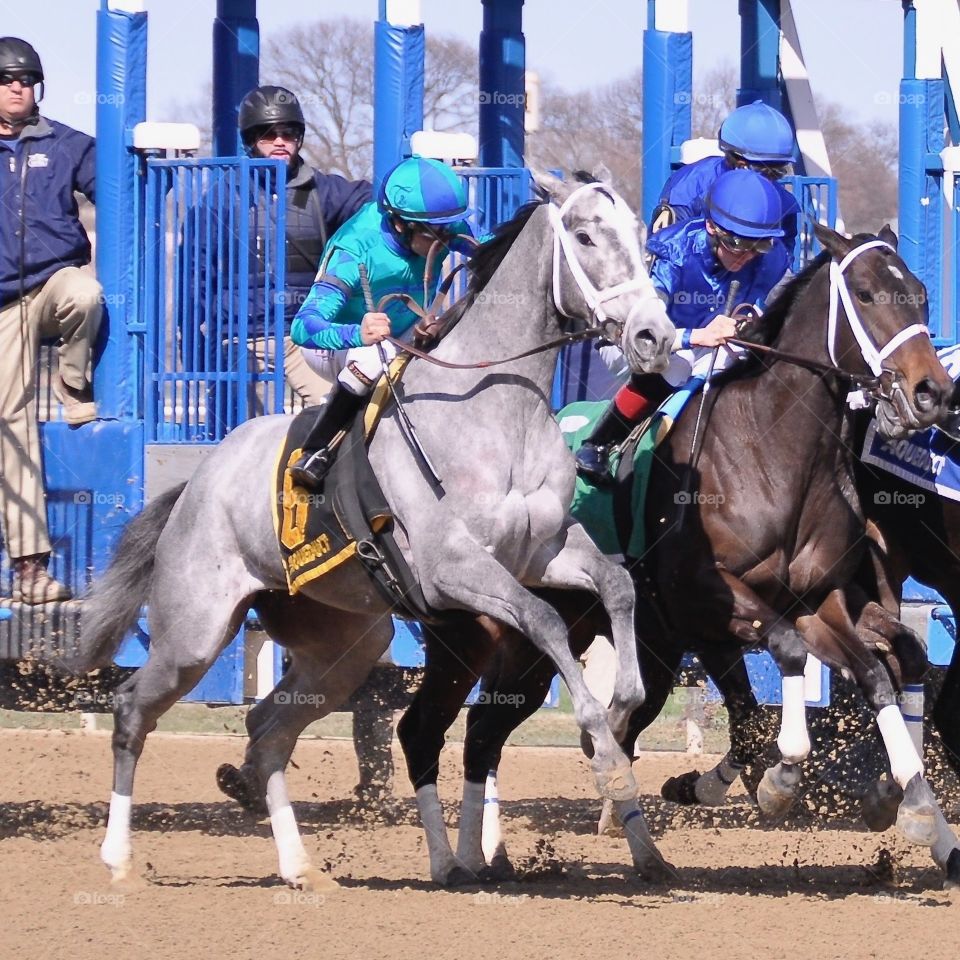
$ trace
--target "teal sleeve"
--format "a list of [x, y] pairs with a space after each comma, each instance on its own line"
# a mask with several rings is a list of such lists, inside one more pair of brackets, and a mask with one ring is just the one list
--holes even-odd
[[299, 345], [318, 349], [339, 350], [362, 346], [359, 324], [344, 322], [338, 319], [349, 299], [360, 290], [358, 263], [355, 258], [341, 250], [336, 250], [315, 282], [293, 321], [291, 328], [291, 338]]

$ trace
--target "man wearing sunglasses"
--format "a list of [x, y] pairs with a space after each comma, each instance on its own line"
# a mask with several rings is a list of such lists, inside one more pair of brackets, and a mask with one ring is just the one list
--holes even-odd
[[683, 166], [672, 174], [661, 191], [660, 202], [651, 221], [651, 231], [704, 214], [704, 200], [710, 187], [722, 174], [735, 169], [751, 169], [773, 182], [779, 195], [783, 214], [783, 245], [792, 254], [798, 230], [799, 207], [793, 195], [777, 181], [790, 174], [794, 150], [794, 132], [788, 120], [779, 112], [760, 100], [736, 109], [723, 121], [718, 134], [718, 143], [724, 154], [720, 157], [711, 156]]
[[91, 247], [79, 217], [75, 191], [94, 201], [95, 185], [94, 141], [91, 137], [40, 114], [44, 75], [39, 55], [29, 43], [17, 37], [1, 37], [0, 42], [0, 509], [4, 541], [14, 572], [12, 599], [31, 605], [69, 598], [69, 589], [51, 577], [46, 569], [50, 553], [37, 408], [36, 369], [41, 338], [58, 339], [58, 367], [51, 386], [63, 405], [63, 418], [74, 427], [96, 419], [91, 384], [91, 356], [102, 314], [102, 289], [92, 275], [80, 269], [90, 262]]
[[577, 455], [578, 471], [594, 480], [608, 480], [609, 448], [624, 440], [634, 425], [653, 412], [664, 399], [692, 377], [718, 373], [737, 357], [736, 348], [723, 346], [726, 339], [735, 335], [736, 322], [731, 315], [738, 306], [749, 305], [760, 312], [770, 292], [787, 271], [788, 257], [780, 238], [784, 235], [779, 195], [772, 182], [752, 170], [740, 169], [723, 173], [709, 189], [704, 202], [704, 216], [667, 227], [648, 238], [646, 248], [655, 258], [650, 274], [678, 331], [669, 366], [663, 374], [632, 375], [628, 383], [621, 387]]
[[[306, 405], [319, 404], [329, 391], [332, 383], [308, 367], [289, 335], [292, 321], [309, 294], [328, 239], [371, 198], [371, 184], [367, 180], [350, 181], [339, 175], [320, 172], [305, 161], [301, 154], [305, 133], [305, 120], [300, 103], [292, 91], [280, 86], [264, 85], [251, 90], [241, 102], [238, 113], [238, 125], [242, 141], [249, 157], [282, 160], [287, 166], [285, 221], [285, 289], [283, 293], [284, 336], [284, 371], [287, 384]], [[255, 254], [250, 286], [250, 350], [261, 372], [273, 369], [275, 347], [265, 328], [265, 311], [262, 299], [266, 266], [263, 219], [254, 216], [251, 230], [259, 236], [251, 237], [251, 249]], [[262, 398], [254, 397], [254, 408], [262, 412]]]

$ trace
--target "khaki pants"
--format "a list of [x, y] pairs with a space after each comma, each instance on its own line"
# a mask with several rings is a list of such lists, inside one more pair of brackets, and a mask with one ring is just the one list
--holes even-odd
[[0, 512], [6, 549], [10, 559], [50, 552], [37, 413], [37, 362], [41, 339], [59, 337], [59, 372], [66, 385], [82, 390], [91, 380], [91, 354], [102, 315], [102, 287], [92, 276], [76, 267], [63, 268], [25, 296], [22, 309], [19, 300], [0, 308]]
[[[284, 337], [284, 372], [286, 384], [301, 401], [307, 406], [319, 404], [325, 399], [333, 385], [333, 380], [320, 375], [308, 366], [299, 347], [288, 337]], [[249, 341], [248, 347], [260, 374], [274, 369], [273, 342], [262, 338]], [[248, 399], [255, 416], [262, 415], [266, 408], [264, 384], [260, 384]], [[269, 365], [267, 358], [267, 348], [270, 348]]]

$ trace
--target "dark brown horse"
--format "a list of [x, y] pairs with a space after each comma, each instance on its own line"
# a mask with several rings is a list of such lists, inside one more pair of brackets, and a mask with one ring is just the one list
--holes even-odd
[[[866, 550], [865, 521], [855, 490], [854, 465], [849, 448], [845, 374], [861, 378], [879, 375], [880, 421], [890, 434], [932, 424], [944, 413], [952, 385], [926, 336], [913, 336], [926, 320], [924, 290], [895, 252], [895, 237], [886, 229], [878, 238], [846, 239], [830, 230], [817, 228], [826, 252], [789, 285], [767, 314], [766, 327], [778, 351], [813, 361], [814, 369], [772, 356], [729, 373], [708, 398], [702, 451], [694, 469], [689, 458], [697, 410], [688, 407], [655, 457], [647, 501], [648, 550], [634, 569], [641, 588], [638, 612], [652, 599], [661, 628], [650, 630], [649, 610], [638, 614], [638, 640], [649, 701], [635, 715], [625, 743], [660, 712], [685, 649], [695, 649], [707, 663], [755, 645], [769, 648], [783, 674], [784, 707], [778, 745], [783, 759], [765, 774], [757, 794], [762, 810], [773, 817], [782, 814], [792, 801], [809, 744], [804, 715], [803, 674], [807, 646], [830, 665], [854, 676], [878, 715], [896, 779], [905, 790], [899, 821], [909, 837], [931, 845], [936, 837], [936, 804], [897, 707], [897, 681], [877, 654], [876, 634], [895, 630], [896, 620], [880, 607], [847, 595], [847, 590]], [[471, 710], [465, 752], [465, 780], [477, 785], [496, 767], [505, 736], [540, 704], [553, 672], [517, 635], [508, 636], [485, 678], [483, 700]], [[426, 681], [399, 730], [414, 785], [435, 780], [442, 737], [490, 649], [476, 635], [466, 642], [451, 631], [430, 637]], [[588, 622], [589, 608], [574, 596], [551, 597], [567, 620], [575, 647], [585, 647], [603, 625]], [[507, 869], [502, 851], [493, 864]]]

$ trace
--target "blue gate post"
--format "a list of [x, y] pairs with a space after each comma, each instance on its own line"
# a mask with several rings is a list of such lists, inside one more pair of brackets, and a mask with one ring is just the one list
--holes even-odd
[[784, 112], [785, 97], [779, 83], [780, 0], [740, 0], [741, 34], [741, 65], [740, 87], [737, 92], [737, 102], [739, 106], [761, 100], [779, 111]]
[[374, 169], [373, 184], [375, 193], [386, 173], [402, 158], [410, 155], [410, 136], [423, 128], [423, 115], [425, 36], [423, 24], [420, 20], [419, 2], [414, 3], [412, 13], [409, 0], [401, 6], [407, 12], [405, 22], [393, 22], [391, 16], [400, 17], [400, 4], [393, 0], [379, 0], [379, 17], [375, 26], [374, 94]]
[[213, 27], [213, 156], [234, 156], [243, 153], [237, 125], [238, 109], [243, 96], [259, 83], [259, 27], [256, 15], [256, 0], [217, 0], [217, 14]]
[[679, 161], [680, 145], [691, 136], [692, 73], [692, 33], [687, 30], [660, 29], [661, 25], [675, 26], [686, 20], [686, 4], [680, 5], [674, 0], [648, 0], [648, 25], [643, 35], [643, 69], [642, 216], [648, 222], [658, 202], [661, 189], [671, 172], [672, 164]]
[[479, 40], [479, 162], [482, 167], [523, 167], [525, 134], [524, 123], [525, 101], [525, 39], [522, 30], [522, 10], [524, 0], [483, 0], [483, 25]]

